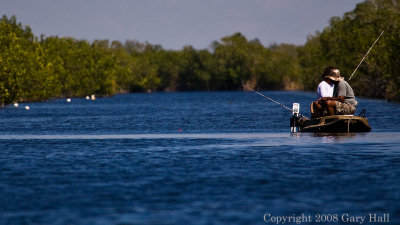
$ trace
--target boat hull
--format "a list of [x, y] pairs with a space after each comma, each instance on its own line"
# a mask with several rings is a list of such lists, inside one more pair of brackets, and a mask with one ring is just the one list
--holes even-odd
[[335, 115], [333, 116], [328, 116], [316, 118], [309, 119], [299, 118], [297, 121], [298, 130], [301, 132], [316, 132], [337, 133], [363, 132], [368, 132], [372, 130], [366, 118], [357, 116], [339, 115]]

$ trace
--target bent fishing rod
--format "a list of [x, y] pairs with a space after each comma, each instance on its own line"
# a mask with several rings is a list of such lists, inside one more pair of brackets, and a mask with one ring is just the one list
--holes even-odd
[[276, 101], [269, 97], [268, 97], [257, 91], [256, 91], [253, 89], [249, 87], [247, 87], [248, 89], [265, 98], [272, 102], [273, 102], [290, 111], [294, 113], [298, 113], [298, 115], [306, 119], [310, 119], [309, 118], [299, 113], [294, 111], [288, 107], [284, 105], [283, 104]]
[[381, 33], [369, 49], [360, 62], [356, 68], [351, 75], [349, 79], [349, 81], [350, 81], [352, 77], [355, 73], [361, 64], [367, 56], [373, 47], [377, 42], [382, 35], [383, 35], [384, 31], [381, 32]]

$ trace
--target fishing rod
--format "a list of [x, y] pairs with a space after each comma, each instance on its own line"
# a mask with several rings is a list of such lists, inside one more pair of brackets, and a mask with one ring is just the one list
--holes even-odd
[[293, 110], [286, 106], [281, 103], [278, 102], [274, 100], [273, 99], [266, 96], [259, 92], [254, 90], [249, 87], [246, 87], [250, 90], [263, 97], [269, 100], [270, 101], [271, 101], [290, 111], [299, 115], [300, 116], [305, 118], [306, 119], [310, 119], [308, 118], [307, 117], [303, 115], [298, 112], [293, 111]]
[[350, 81], [352, 77], [355, 73], [361, 64], [367, 56], [373, 47], [377, 42], [382, 35], [383, 35], [384, 31], [382, 31], [378, 38], [375, 41], [364, 56], [356, 68], [351, 75], [349, 79], [349, 81]]

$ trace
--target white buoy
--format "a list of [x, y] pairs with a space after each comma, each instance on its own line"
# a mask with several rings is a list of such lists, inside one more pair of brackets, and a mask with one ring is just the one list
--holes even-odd
[[27, 110], [30, 110], [30, 107], [29, 106], [25, 106], [26, 111]]
[[14, 107], [18, 107], [20, 105], [18, 103], [14, 103]]
[[69, 103], [71, 102], [71, 99], [69, 98], [68, 97], [66, 101]]
[[95, 95], [91, 95], [91, 100], [95, 100], [95, 98], [96, 100]]
[[86, 100], [90, 100], [90, 97], [88, 96], [86, 96]]

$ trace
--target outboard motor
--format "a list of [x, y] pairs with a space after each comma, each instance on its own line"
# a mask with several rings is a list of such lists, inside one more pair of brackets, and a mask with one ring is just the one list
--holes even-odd
[[298, 125], [299, 111], [300, 107], [299, 103], [293, 103], [292, 112], [292, 116], [290, 120], [290, 122], [291, 132], [294, 133], [298, 132], [299, 128]]

